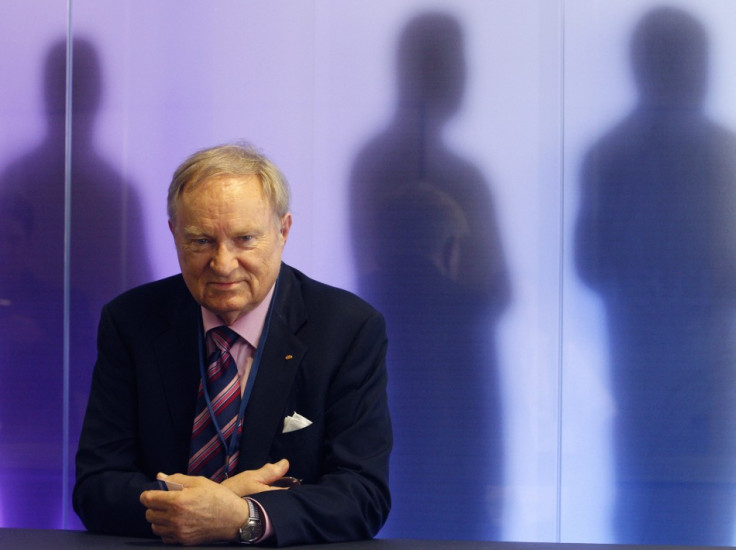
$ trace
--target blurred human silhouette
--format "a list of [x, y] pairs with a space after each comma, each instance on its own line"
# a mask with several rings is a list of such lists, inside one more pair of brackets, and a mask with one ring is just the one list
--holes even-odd
[[[93, 44], [82, 38], [73, 41], [71, 134], [72, 138], [71, 171], [70, 306], [70, 450], [75, 449], [89, 387], [89, 380], [95, 356], [95, 323], [102, 304], [130, 286], [144, 282], [150, 278], [139, 203], [135, 191], [97, 151], [94, 141], [94, 124], [102, 97], [101, 65]], [[26, 388], [27, 408], [44, 408], [48, 393], [58, 397], [48, 424], [61, 423], [63, 356], [62, 350], [64, 290], [65, 192], [66, 40], [59, 40], [49, 49], [44, 68], [44, 105], [47, 123], [46, 134], [39, 145], [10, 164], [0, 176], [0, 191], [29, 212], [20, 218], [33, 221], [20, 223], [28, 233], [24, 237], [25, 249], [9, 256], [15, 267], [23, 266], [26, 276], [14, 282], [13, 295], [28, 308], [26, 317], [34, 317], [50, 334], [48, 343], [39, 348], [38, 342], [27, 342], [25, 357], [31, 357], [38, 377], [33, 388]], [[0, 334], [4, 350], [0, 363], [3, 378], [19, 367], [12, 358], [23, 355], [18, 347], [24, 340], [13, 339], [13, 331]], [[19, 423], [24, 411], [12, 408], [4, 411], [0, 423], [5, 427]], [[60, 527], [43, 523], [41, 512], [26, 519], [36, 527]], [[48, 493], [37, 504], [39, 510], [49, 507]], [[27, 457], [30, 463], [41, 458], [35, 455]], [[6, 355], [7, 345], [17, 351]], [[42, 321], [35, 313], [45, 313]], [[60, 427], [55, 432], [61, 441]]]
[[576, 231], [576, 257], [579, 274], [600, 295], [606, 308], [614, 395], [618, 404], [615, 424], [616, 488], [614, 527], [616, 542], [693, 545], [728, 545], [732, 542], [736, 472], [736, 402], [734, 314], [736, 310], [736, 136], [707, 118], [703, 108], [708, 72], [708, 46], [705, 28], [687, 12], [665, 6], [646, 13], [633, 32], [631, 59], [640, 99], [632, 112], [593, 146], [585, 158], [582, 173], [582, 199]]
[[502, 455], [500, 406], [496, 380], [495, 325], [508, 300], [508, 278], [489, 186], [478, 169], [447, 147], [442, 132], [461, 104], [466, 73], [462, 30], [457, 20], [448, 14], [432, 12], [418, 15], [406, 25], [399, 39], [397, 61], [398, 94], [396, 111], [387, 128], [369, 142], [358, 155], [352, 169], [350, 193], [351, 237], [360, 292], [386, 314], [389, 339], [389, 396], [396, 436], [391, 465], [392, 513], [382, 533], [386, 536], [410, 538], [491, 539], [500, 536]]
[[[149, 270], [138, 197], [134, 189], [98, 152], [94, 139], [94, 126], [102, 98], [102, 78], [100, 61], [93, 43], [79, 38], [73, 41], [71, 197], [71, 285], [83, 290], [96, 314], [99, 306], [126, 288], [149, 280]], [[42, 278], [60, 282], [63, 267], [64, 191], [66, 42], [62, 39], [51, 47], [46, 60], [44, 84], [47, 130], [45, 138], [39, 146], [11, 164], [4, 172], [0, 181], [31, 201], [36, 221], [35, 236], [51, 248], [47, 254], [35, 254], [30, 259], [32, 271]]]
[[351, 235], [355, 265], [360, 276], [372, 272], [382, 251], [376, 249], [377, 209], [383, 196], [404, 184], [428, 179], [438, 188], [449, 195], [462, 209], [469, 225], [469, 232], [462, 245], [457, 276], [460, 283], [485, 293], [498, 309], [504, 308], [508, 299], [508, 278], [490, 189], [481, 172], [469, 162], [448, 148], [443, 138], [443, 130], [460, 106], [464, 90], [466, 69], [462, 30], [457, 20], [448, 14], [431, 12], [419, 15], [407, 24], [400, 37], [397, 64], [398, 93], [396, 110], [393, 119], [387, 128], [367, 144], [358, 155], [352, 170], [350, 193]]
[[384, 313], [391, 340], [388, 359], [390, 373], [389, 394], [395, 440], [391, 460], [392, 512], [384, 534], [395, 537], [462, 539], [487, 539], [499, 536], [502, 433], [492, 339], [488, 332], [492, 324], [492, 316], [485, 299], [478, 291], [470, 290], [455, 281], [462, 241], [467, 236], [468, 226], [462, 209], [446, 194], [427, 182], [400, 187], [385, 197], [378, 212], [377, 240], [382, 252], [378, 259], [378, 269], [364, 280], [368, 298]]

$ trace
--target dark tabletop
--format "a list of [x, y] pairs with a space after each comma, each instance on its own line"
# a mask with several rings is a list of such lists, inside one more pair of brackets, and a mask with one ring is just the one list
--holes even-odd
[[[499, 542], [424, 540], [378, 540], [307, 546], [311, 550], [444, 550], [597, 550], [654, 550], [658, 548], [695, 548], [687, 547], [627, 546], [619, 545], [557, 543]], [[64, 550], [91, 549], [127, 549], [153, 547], [166, 547], [161, 542], [153, 539], [144, 539], [98, 535], [80, 531], [17, 529], [5, 528], [0, 530], [0, 548], [4, 550], [53, 549]], [[231, 546], [225, 544], [208, 546], [203, 548], [221, 548]]]

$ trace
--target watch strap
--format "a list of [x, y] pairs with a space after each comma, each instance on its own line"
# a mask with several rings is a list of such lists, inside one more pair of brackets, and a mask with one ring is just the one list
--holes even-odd
[[249, 507], [249, 517], [245, 524], [239, 528], [239, 542], [246, 544], [252, 544], [258, 541], [263, 536], [264, 530], [263, 524], [260, 512], [259, 506], [253, 502], [251, 498], [243, 497]]

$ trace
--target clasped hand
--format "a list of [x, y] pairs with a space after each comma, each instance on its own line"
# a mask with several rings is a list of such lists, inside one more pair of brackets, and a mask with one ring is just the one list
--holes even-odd
[[248, 505], [242, 497], [269, 490], [284, 490], [270, 485], [286, 474], [290, 465], [287, 460], [283, 459], [275, 463], [268, 463], [256, 470], [248, 470], [231, 477], [219, 484], [203, 477], [194, 477], [181, 474], [159, 474], [156, 478], [181, 484], [184, 488], [180, 491], [149, 490], [140, 494], [140, 501], [146, 508], [146, 519], [152, 526], [153, 533], [161, 537], [164, 543], [191, 545], [220, 541], [231, 541], [237, 538], [239, 528], [246, 523], [249, 513]]

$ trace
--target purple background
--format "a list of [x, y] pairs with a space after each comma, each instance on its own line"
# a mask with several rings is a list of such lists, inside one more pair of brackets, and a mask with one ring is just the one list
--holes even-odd
[[[615, 522], [618, 489], [616, 419], [620, 417], [618, 356], [610, 351], [617, 334], [609, 295], [581, 277], [578, 237], [583, 159], [638, 103], [629, 47], [638, 22], [657, 3], [646, 0], [467, 0], [159, 1], [79, 0], [48, 0], [5, 0], [0, 7], [0, 228], [0, 429], [0, 527], [80, 528], [70, 504], [74, 453], [94, 356], [94, 330], [101, 305], [127, 287], [179, 271], [165, 216], [165, 193], [173, 168], [195, 149], [235, 139], [252, 141], [279, 164], [292, 184], [294, 224], [284, 259], [314, 278], [368, 295], [361, 278], [371, 261], [355, 222], [378, 192], [356, 193], [418, 179], [439, 182], [465, 211], [477, 241], [462, 252], [467, 266], [481, 266], [469, 278], [497, 299], [491, 315], [468, 322], [465, 309], [449, 313], [419, 337], [431, 348], [465, 323], [473, 326], [427, 357], [426, 372], [390, 370], [392, 406], [396, 409], [397, 447], [392, 468], [396, 505], [382, 536], [438, 537], [431, 511], [418, 513], [423, 502], [447, 503], [464, 518], [457, 536], [535, 541], [612, 542], [625, 540]], [[700, 237], [714, 253], [704, 258], [694, 247], [658, 252], [720, 222], [698, 191], [672, 191], [681, 201], [668, 201], [669, 191], [647, 198], [620, 195], [616, 203], [649, 205], [623, 211], [624, 226], [633, 227], [646, 256], [669, 263], [668, 273], [688, 269], [714, 277], [677, 283], [641, 263], [639, 275], [669, 297], [678, 283], [687, 305], [673, 314], [682, 319], [717, 302], [720, 317], [706, 337], [725, 345], [712, 352], [728, 363], [718, 385], [729, 390], [733, 308], [716, 277], [730, 278], [712, 263], [728, 255], [735, 238], [726, 225]], [[727, 390], [715, 400], [699, 373], [711, 353], [687, 325], [678, 340], [693, 343], [692, 369], [674, 387], [662, 386], [655, 400], [666, 430], [670, 410], [698, 410], [704, 438], [696, 453], [677, 445], [662, 451], [664, 463], [695, 474], [669, 477], [675, 495], [715, 463], [725, 464], [709, 482], [725, 494], [722, 508], [732, 515], [736, 462], [708, 438], [733, 425], [727, 412], [736, 407]], [[702, 27], [709, 45], [702, 112], [722, 126], [725, 145], [736, 126], [736, 73], [733, 69], [735, 5], [727, 0], [673, 1]], [[402, 94], [412, 83], [449, 101], [428, 129]], [[401, 64], [402, 36], [434, 51], [424, 72], [434, 79], [423, 83]], [[387, 312], [397, 365], [417, 341], [416, 329], [395, 311]], [[669, 154], [651, 178], [691, 173], [684, 156]], [[666, 371], [675, 359], [664, 353], [650, 355], [647, 373]], [[711, 529], [719, 545], [732, 543], [730, 518]], [[424, 168], [403, 172], [419, 144], [427, 147]], [[430, 397], [433, 382], [455, 388], [447, 399]], [[67, 84], [64, 60], [68, 44], [73, 48], [72, 81]], [[460, 464], [474, 475], [464, 480], [447, 472]], [[435, 27], [422, 15], [432, 12], [451, 27]], [[475, 384], [461, 362], [471, 362], [481, 373]], [[729, 180], [716, 201], [728, 210]], [[414, 468], [430, 477], [418, 486], [410, 477]], [[450, 283], [439, 283], [431, 289], [450, 297]], [[595, 164], [591, 172], [605, 178], [610, 170]], [[437, 450], [443, 442], [456, 452], [455, 458]], [[483, 359], [459, 358], [470, 347]], [[666, 219], [673, 207], [683, 209], [680, 218]], [[436, 61], [453, 49], [448, 67]], [[723, 165], [734, 160], [723, 144]], [[672, 338], [666, 322], [657, 334]], [[439, 438], [427, 445], [426, 431]]]

